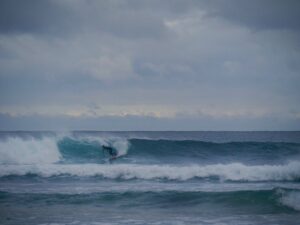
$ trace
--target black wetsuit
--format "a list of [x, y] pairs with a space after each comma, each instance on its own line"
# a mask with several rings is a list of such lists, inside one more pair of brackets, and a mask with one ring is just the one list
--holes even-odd
[[113, 157], [117, 156], [117, 152], [111, 147], [102, 145], [104, 146], [101, 147], [105, 150], [107, 150], [111, 157]]

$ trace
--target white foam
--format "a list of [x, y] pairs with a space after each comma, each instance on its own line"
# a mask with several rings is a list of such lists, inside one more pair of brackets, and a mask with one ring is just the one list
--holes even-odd
[[113, 179], [117, 178], [126, 179], [131, 179], [135, 178], [142, 179], [158, 179], [181, 180], [186, 180], [194, 178], [205, 178], [213, 176], [223, 180], [227, 180], [238, 181], [242, 180], [249, 181], [291, 181], [296, 179], [300, 179], [300, 161], [295, 161], [285, 165], [273, 165], [249, 166], [238, 163], [226, 164], [219, 164], [203, 166], [196, 165], [184, 166], [158, 165], [119, 164], [112, 165], [90, 164], [72, 164], [70, 165], [56, 164], [19, 165], [0, 165], [0, 176], [13, 175], [18, 175], [35, 174], [43, 177], [47, 177], [60, 175], [83, 176], [100, 176]]
[[296, 210], [300, 211], [300, 192], [298, 191], [290, 191], [292, 192], [283, 193], [283, 195], [280, 200], [280, 201], [282, 204], [292, 208]]
[[50, 163], [54, 163], [60, 160], [61, 155], [56, 145], [56, 140], [53, 138], [44, 138], [40, 139], [28, 138], [25, 139], [16, 137], [11, 137], [7, 139], [0, 141], [0, 164], [31, 164]]
[[115, 141], [112, 144], [113, 147], [117, 149], [118, 153], [119, 156], [126, 155], [128, 151], [129, 145], [128, 141], [123, 139], [119, 139]]

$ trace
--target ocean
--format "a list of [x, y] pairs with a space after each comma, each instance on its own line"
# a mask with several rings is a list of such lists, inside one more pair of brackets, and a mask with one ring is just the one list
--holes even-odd
[[[57, 225], [64, 224], [77, 225], [90, 224], [94, 225], [103, 224], [217, 224], [221, 225], [230, 224], [242, 225], [251, 224], [274, 224], [295, 225], [300, 223], [300, 132], [124, 132], [101, 132], [91, 131], [55, 132], [29, 132], [0, 132], [0, 225], [48, 224]], [[102, 149], [102, 145], [112, 146], [117, 152], [118, 158], [111, 161], [108, 152]]]

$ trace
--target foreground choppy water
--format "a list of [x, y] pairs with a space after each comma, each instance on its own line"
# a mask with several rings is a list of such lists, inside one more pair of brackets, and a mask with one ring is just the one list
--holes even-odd
[[[74, 132], [66, 134], [45, 132], [1, 132], [0, 137], [0, 224], [297, 224], [300, 219], [300, 132]], [[121, 157], [110, 163], [108, 154], [102, 150], [102, 144], [113, 146]]]

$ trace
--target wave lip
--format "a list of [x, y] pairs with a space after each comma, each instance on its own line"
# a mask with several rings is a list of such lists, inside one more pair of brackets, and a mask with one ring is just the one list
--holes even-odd
[[56, 164], [17, 165], [0, 165], [0, 176], [22, 176], [30, 174], [45, 177], [59, 176], [63, 175], [74, 176], [81, 176], [85, 177], [94, 176], [98, 176], [110, 179], [122, 179], [126, 180], [131, 179], [144, 179], [148, 180], [155, 179], [162, 179], [183, 181], [196, 178], [212, 178], [227, 181], [298, 181], [300, 178], [300, 161], [295, 161], [284, 165], [271, 165], [249, 166], [240, 163], [222, 164], [218, 164], [203, 166], [195, 165], [183, 166], [161, 165], [150, 165], [128, 164], [105, 165], [97, 164], [72, 164], [68, 165]]

